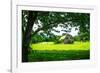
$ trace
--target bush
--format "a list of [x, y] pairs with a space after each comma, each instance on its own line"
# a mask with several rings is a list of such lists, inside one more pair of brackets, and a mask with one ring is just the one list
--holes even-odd
[[85, 42], [90, 40], [90, 37], [88, 33], [87, 32], [83, 33], [81, 33], [83, 32], [79, 33], [79, 35], [75, 36], [74, 39], [76, 41], [81, 41]]
[[78, 36], [74, 36], [74, 41], [80, 41], [80, 37]]
[[54, 44], [58, 44], [62, 42], [58, 41], [60, 40], [56, 40], [54, 43]]

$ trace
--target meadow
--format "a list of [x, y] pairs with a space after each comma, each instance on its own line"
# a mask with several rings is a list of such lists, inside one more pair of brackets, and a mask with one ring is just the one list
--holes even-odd
[[53, 42], [40, 42], [42, 43], [31, 44], [30, 46], [32, 49], [31, 53], [27, 56], [29, 56], [29, 61], [31, 62], [35, 62], [39, 61], [37, 62], [42, 61], [57, 61], [60, 60], [58, 61], [63, 60], [76, 60], [85, 59], [89, 59], [90, 57], [90, 42], [74, 42], [74, 44], [63, 44], [59, 43], [61, 44], [56, 44]]

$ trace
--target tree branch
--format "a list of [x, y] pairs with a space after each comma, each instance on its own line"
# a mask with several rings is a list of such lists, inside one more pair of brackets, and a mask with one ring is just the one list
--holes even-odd
[[43, 30], [54, 27], [54, 26], [58, 24], [49, 24], [47, 25], [46, 25], [42, 27], [37, 29], [32, 35], [34, 35], [40, 31]]

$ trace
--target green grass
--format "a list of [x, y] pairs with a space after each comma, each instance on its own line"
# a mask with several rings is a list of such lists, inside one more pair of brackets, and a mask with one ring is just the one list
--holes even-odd
[[31, 46], [32, 50], [89, 50], [90, 46], [90, 43], [88, 42], [76, 42], [73, 44], [55, 44], [52, 42], [41, 42], [43, 43], [33, 44]]
[[76, 60], [85, 59], [89, 59], [90, 57], [90, 49], [89, 51], [90, 47], [90, 43], [88, 42], [74, 42], [74, 44], [55, 44], [52, 42], [44, 42], [40, 43], [34, 44], [31, 45], [32, 51], [29, 55], [29, 62], [45, 61], [53, 61], [68, 60]]

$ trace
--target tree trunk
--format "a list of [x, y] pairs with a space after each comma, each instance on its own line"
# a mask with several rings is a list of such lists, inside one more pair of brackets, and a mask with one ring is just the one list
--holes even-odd
[[25, 33], [24, 33], [22, 41], [22, 62], [28, 62], [28, 50], [30, 47], [29, 46], [31, 37], [31, 33], [33, 26], [34, 23], [37, 17], [37, 13], [39, 13], [35, 11], [33, 16], [33, 11], [29, 11], [28, 20], [28, 21]]

